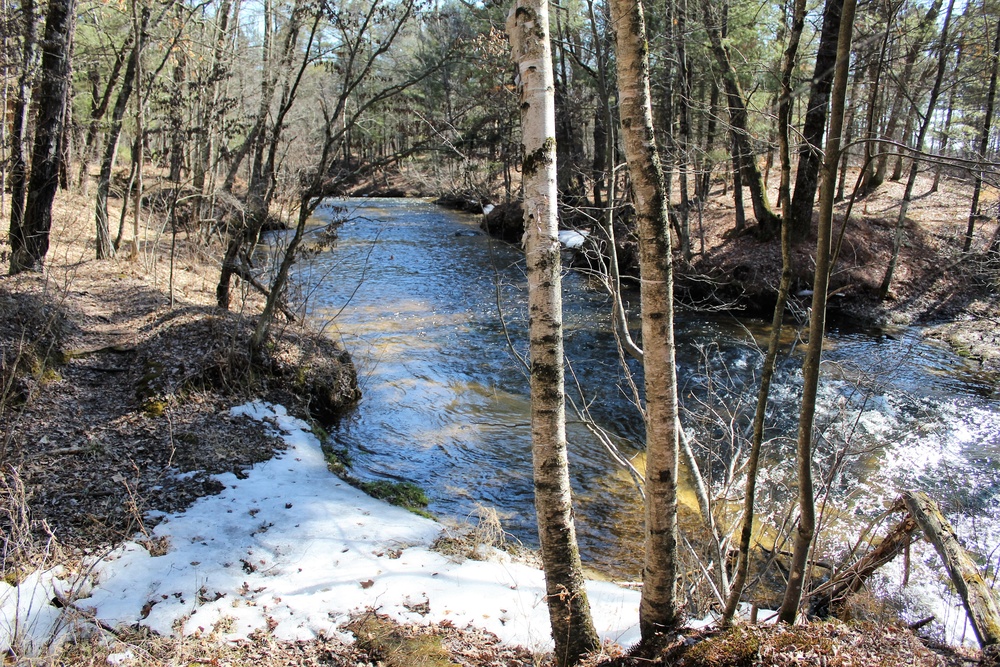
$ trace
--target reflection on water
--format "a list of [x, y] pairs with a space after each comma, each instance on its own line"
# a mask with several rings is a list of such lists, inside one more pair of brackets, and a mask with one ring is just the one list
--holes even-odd
[[[350, 451], [357, 476], [409, 480], [426, 489], [434, 514], [464, 519], [480, 504], [497, 508], [508, 531], [527, 544], [534, 544], [527, 379], [517, 355], [525, 355], [525, 283], [519, 250], [478, 234], [475, 217], [451, 213], [424, 202], [401, 200], [347, 200], [349, 214], [336, 247], [302, 262], [295, 279], [312, 295], [312, 316], [342, 337], [357, 364], [365, 396], [357, 409], [335, 428], [334, 438]], [[832, 331], [825, 361], [817, 461], [820, 500], [829, 492], [834, 516], [865, 522], [903, 485], [923, 488], [976, 520], [975, 540], [984, 547], [996, 544], [1000, 487], [1000, 419], [992, 386], [948, 350], [922, 341], [918, 331], [906, 330], [891, 335]], [[766, 323], [687, 315], [677, 323], [678, 360], [685, 420], [714, 489], [720, 489], [730, 473], [728, 465], [745, 440], [767, 329]], [[568, 391], [639, 465], [643, 429], [609, 329], [609, 301], [573, 271], [564, 279], [565, 350], [572, 369]], [[640, 570], [641, 506], [630, 476], [612, 463], [601, 445], [570, 411], [568, 430], [581, 550], [587, 563], [616, 577], [634, 577]], [[794, 443], [782, 434], [795, 432], [801, 347], [790, 334], [785, 348], [794, 352], [779, 368], [769, 420], [767, 469], [762, 476], [761, 517], [779, 522], [796, 495], [788, 474], [794, 465]], [[824, 533], [821, 548], [834, 555], [857, 537], [856, 525]], [[696, 512], [693, 495], [682, 489], [682, 502]]]

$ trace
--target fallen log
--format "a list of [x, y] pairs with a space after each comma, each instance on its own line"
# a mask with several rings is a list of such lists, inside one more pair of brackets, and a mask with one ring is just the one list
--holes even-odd
[[866, 580], [878, 569], [888, 563], [905, 550], [912, 540], [917, 524], [911, 516], [907, 515], [898, 523], [892, 529], [879, 545], [850, 566], [836, 573], [831, 579], [814, 589], [810, 595], [810, 611], [812, 615], [826, 616], [837, 611], [850, 595], [860, 591]]
[[960, 543], [953, 528], [932, 499], [922, 492], [906, 491], [902, 495], [905, 504], [911, 515], [935, 547], [943, 562], [962, 600], [981, 646], [986, 654], [995, 655], [996, 651], [987, 647], [1000, 647], [1000, 606], [994, 594], [983, 578], [975, 562]]

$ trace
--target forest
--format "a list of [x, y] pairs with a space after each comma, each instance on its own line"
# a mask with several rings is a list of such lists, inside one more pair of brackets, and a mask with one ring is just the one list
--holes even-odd
[[[602, 645], [590, 614], [575, 529], [567, 444], [559, 231], [576, 230], [585, 243], [574, 259], [610, 297], [621, 368], [642, 368], [630, 386], [644, 426], [643, 471], [631, 467], [645, 506], [637, 646], [616, 665], [680, 659], [686, 645], [676, 632], [687, 608], [711, 609], [724, 629], [737, 622], [752, 587], [777, 571], [772, 597], [780, 622], [848, 614], [849, 602], [888, 561], [905, 554], [921, 531], [933, 542], [968, 609], [982, 664], [997, 663], [1000, 625], [990, 557], [968, 555], [934, 501], [918, 490], [904, 490], [836, 565], [819, 564], [815, 551], [834, 474], [814, 481], [819, 459], [844, 457], [816, 422], [828, 315], [866, 325], [967, 324], [938, 333], [996, 383], [1000, 345], [994, 333], [1000, 244], [1000, 132], [994, 123], [1000, 58], [1000, 7], [991, 0], [797, 0], [773, 4], [740, 0], [518, 1], [512, 7], [462, 0], [162, 0], [2, 0], [0, 198], [7, 235], [0, 257], [5, 262], [2, 389], [5, 551], [14, 571], [39, 557], [38, 539], [64, 520], [73, 546], [126, 538], [142, 523], [136, 490], [150, 488], [149, 509], [179, 509], [215, 488], [210, 481], [179, 481], [174, 500], [153, 473], [175, 465], [175, 429], [190, 439], [187, 466], [227, 472], [229, 463], [202, 466], [203, 428], [240, 468], [269, 458], [266, 437], [235, 452], [210, 414], [234, 396], [277, 396], [327, 426], [348, 412], [362, 395], [351, 358], [336, 341], [289, 326], [308, 317], [293, 274], [311, 248], [306, 232], [334, 197], [426, 198], [482, 216], [483, 230], [524, 247], [528, 312], [528, 361], [534, 493], [555, 665], [592, 661]], [[677, 368], [675, 324], [678, 309], [698, 313], [737, 311], [770, 319], [753, 400], [728, 413], [709, 396], [696, 420]], [[796, 477], [782, 489], [788, 515], [764, 509], [780, 538], [760, 548], [760, 451], [774, 438], [772, 383], [791, 328], [803, 348], [796, 424], [783, 437]], [[115, 426], [127, 449], [144, 427], [155, 442], [142, 466], [123, 453], [114, 474], [42, 465], [47, 457], [93, 455], [68, 433], [89, 431], [87, 410]], [[49, 475], [122, 486], [85, 512], [111, 512], [99, 529], [59, 515]], [[72, 429], [46, 422], [46, 393], [75, 374], [107, 392], [66, 417]], [[679, 526], [679, 478], [692, 476], [700, 524], [695, 548]], [[722, 463], [704, 443], [727, 429], [737, 455]], [[87, 287], [54, 287], [53, 266], [73, 276], [86, 263]], [[260, 251], [266, 233], [284, 230], [284, 245], [263, 263]], [[139, 280], [140, 266], [152, 272], [152, 289], [115, 287], [114, 281]], [[198, 391], [211, 393], [179, 423], [171, 416]], [[386, 488], [356, 480], [333, 455], [330, 466], [374, 496]], [[744, 664], [721, 649], [690, 664]], [[76, 294], [86, 324], [67, 324]], [[68, 440], [47, 448], [50, 429]], [[149, 425], [168, 415], [167, 435]]]
[[[482, 204], [506, 202], [519, 196], [520, 141], [516, 99], [503, 24], [505, 8], [469, 3], [229, 3], [143, 5], [6, 3], [3, 12], [3, 190], [15, 229], [45, 229], [46, 190], [28, 186], [33, 170], [37, 182], [56, 183], [41, 172], [57, 170], [59, 187], [92, 190], [98, 257], [111, 256], [128, 243], [128, 207], [156, 206], [170, 211], [172, 222], [208, 239], [245, 227], [247, 239], [272, 213], [296, 207], [303, 198], [368, 189], [391, 192], [390, 177], [404, 170], [413, 193], [457, 195]], [[735, 211], [734, 230], [751, 223], [762, 237], [777, 235], [782, 215], [790, 219], [795, 240], [808, 236], [816, 196], [841, 10], [838, 2], [808, 5], [669, 1], [647, 8], [651, 99], [656, 139], [664, 155], [679, 251], [687, 262], [698, 250], [691, 224], [717, 178], [734, 182]], [[886, 180], [905, 181], [913, 165], [933, 172], [935, 191], [943, 174], [974, 183], [962, 247], [970, 249], [979, 221], [995, 215], [989, 195], [998, 135], [994, 126], [996, 51], [995, 8], [971, 2], [958, 6], [941, 2], [864, 2], [855, 20], [837, 199], [873, 191]], [[603, 209], [620, 207], [629, 194], [622, 182], [613, 37], [607, 3], [556, 5], [553, 20], [559, 202], [596, 220]], [[23, 244], [17, 232], [12, 235], [15, 272], [44, 261], [44, 242]], [[127, 194], [132, 201], [114, 221], [106, 211], [108, 197]], [[779, 110], [789, 131], [779, 133]], [[26, 190], [35, 195], [24, 214]], [[780, 180], [776, 201], [767, 193]]]

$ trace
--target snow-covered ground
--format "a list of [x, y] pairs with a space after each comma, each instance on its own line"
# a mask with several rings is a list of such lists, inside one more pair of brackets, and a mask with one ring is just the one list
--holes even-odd
[[[0, 652], [11, 645], [38, 650], [74, 630], [72, 620], [91, 615], [110, 626], [140, 623], [160, 633], [217, 633], [221, 640], [236, 640], [262, 628], [285, 640], [339, 635], [352, 614], [373, 608], [402, 622], [425, 623], [447, 620], [460, 628], [470, 624], [492, 631], [504, 641], [542, 651], [551, 647], [542, 573], [497, 552], [490, 561], [453, 559], [429, 548], [444, 530], [440, 524], [366, 496], [329, 473], [319, 442], [304, 422], [288, 415], [283, 407], [254, 402], [232, 411], [269, 423], [287, 442], [287, 451], [250, 470], [245, 480], [228, 473], [217, 478], [226, 488], [221, 494], [202, 498], [182, 514], [165, 516], [143, 541], [130, 542], [93, 562], [82, 576], [57, 569], [31, 575], [17, 588], [0, 582]], [[606, 582], [592, 582], [587, 585], [595, 621], [602, 637], [626, 646], [638, 640], [638, 594]], [[76, 600], [72, 614], [49, 603], [57, 596]]]

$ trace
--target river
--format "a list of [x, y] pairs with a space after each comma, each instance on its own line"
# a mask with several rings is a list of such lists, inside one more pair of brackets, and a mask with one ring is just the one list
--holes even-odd
[[[315, 249], [298, 267], [294, 279], [310, 305], [310, 316], [331, 334], [340, 336], [357, 364], [364, 397], [357, 408], [333, 429], [334, 442], [349, 453], [357, 477], [415, 482], [428, 492], [432, 514], [464, 521], [484, 505], [498, 511], [505, 531], [528, 546], [536, 545], [531, 482], [528, 383], [518, 356], [525, 354], [525, 275], [520, 250], [479, 233], [478, 217], [450, 212], [420, 200], [358, 199], [329, 201], [315, 214], [319, 225], [340, 214], [346, 218], [332, 247]], [[1000, 533], [1000, 403], [993, 385], [970, 364], [941, 345], [925, 340], [917, 328], [878, 332], [830, 330], [821, 390], [816, 468], [821, 490], [830, 489], [825, 517], [831, 527], [818, 549], [835, 556], [857, 537], [859, 529], [904, 487], [921, 488], [941, 500], [973, 544], [996, 560]], [[681, 312], [677, 322], [677, 349], [684, 423], [692, 434], [704, 470], [718, 489], [747, 431], [768, 324], [729, 316]], [[578, 271], [566, 270], [563, 281], [568, 391], [578, 406], [587, 405], [592, 419], [609, 433], [624, 455], [641, 463], [642, 426], [609, 326], [609, 298]], [[615, 578], [635, 578], [640, 570], [641, 502], [630, 478], [570, 410], [568, 436], [581, 551], [586, 564]], [[802, 345], [789, 335], [776, 381], [760, 503], [764, 521], [779, 521], [792, 499], [793, 442], [783, 433], [794, 433]]]

